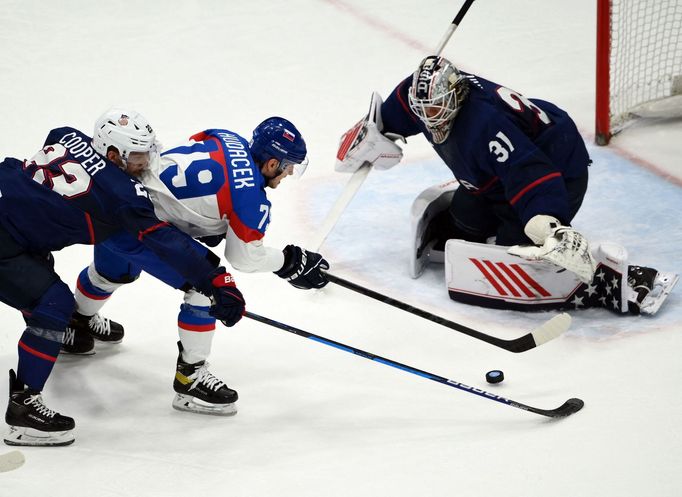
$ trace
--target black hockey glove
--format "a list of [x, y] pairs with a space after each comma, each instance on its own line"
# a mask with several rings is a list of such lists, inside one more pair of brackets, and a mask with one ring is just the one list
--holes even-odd
[[197, 240], [206, 245], [210, 247], [215, 247], [219, 245], [225, 238], [226, 234], [220, 235], [209, 235], [205, 236], [197, 237]]
[[300, 289], [318, 289], [323, 287], [329, 282], [323, 270], [329, 270], [329, 264], [320, 254], [306, 250], [294, 245], [287, 245], [283, 251], [285, 260], [283, 266], [280, 270], [273, 272], [278, 276], [286, 280], [293, 286]]
[[212, 287], [211, 294], [212, 305], [209, 310], [209, 314], [222, 322], [225, 326], [229, 327], [234, 326], [241, 319], [245, 312], [245, 301], [243, 295], [236, 286], [234, 279], [230, 273], [226, 272], [225, 267], [219, 267], [209, 275]]

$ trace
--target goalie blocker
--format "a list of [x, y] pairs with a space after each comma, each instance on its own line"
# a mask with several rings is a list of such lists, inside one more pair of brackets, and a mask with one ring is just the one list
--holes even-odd
[[602, 307], [617, 313], [647, 314], [651, 315], [656, 313], [678, 280], [678, 275], [670, 272], [660, 272], [652, 268], [629, 265], [626, 248], [613, 243], [603, 243], [590, 250], [596, 266], [593, 278], [586, 282], [577, 274], [543, 259], [530, 259], [508, 253], [510, 247], [470, 242], [458, 239], [447, 240], [443, 248], [442, 240], [438, 240], [432, 222], [438, 213], [446, 209], [456, 186], [453, 181], [427, 189], [414, 202], [412, 208], [412, 251], [410, 261], [410, 274], [414, 279], [420, 276], [429, 262], [445, 262], [445, 280], [449, 295], [455, 301], [484, 307], [527, 311], [554, 309], [579, 309], [593, 307]]

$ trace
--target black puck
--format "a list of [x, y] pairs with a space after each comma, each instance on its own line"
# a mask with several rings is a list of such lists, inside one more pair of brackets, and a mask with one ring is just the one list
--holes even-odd
[[486, 373], [486, 381], [489, 383], [494, 384], [502, 382], [504, 379], [504, 373], [500, 370], [493, 370]]

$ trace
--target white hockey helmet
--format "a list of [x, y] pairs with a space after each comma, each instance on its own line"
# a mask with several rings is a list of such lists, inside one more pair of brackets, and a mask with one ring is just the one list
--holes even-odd
[[447, 135], [451, 123], [469, 92], [468, 82], [464, 75], [450, 62], [445, 58], [437, 56], [427, 56], [420, 64], [418, 69], [414, 72], [412, 82], [408, 94], [410, 108], [431, 131]]
[[145, 117], [133, 110], [118, 108], [111, 108], [99, 117], [95, 124], [92, 145], [99, 154], [106, 156], [109, 147], [115, 147], [118, 151], [124, 164], [126, 165], [131, 152], [150, 153], [155, 150], [155, 133]]

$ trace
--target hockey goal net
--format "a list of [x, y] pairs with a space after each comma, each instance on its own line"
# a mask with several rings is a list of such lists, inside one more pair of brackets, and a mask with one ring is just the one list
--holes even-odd
[[636, 117], [673, 117], [682, 116], [682, 0], [597, 0], [596, 137], [596, 142], [601, 145], [607, 144], [612, 135], [618, 132]]

